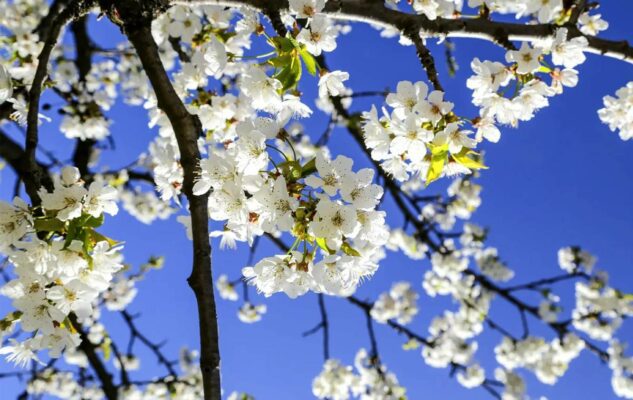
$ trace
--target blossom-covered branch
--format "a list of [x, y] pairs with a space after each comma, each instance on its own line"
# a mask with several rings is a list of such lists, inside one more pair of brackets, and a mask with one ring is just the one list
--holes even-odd
[[[333, 18], [349, 21], [360, 21], [398, 30], [417, 29], [422, 36], [439, 36], [477, 38], [497, 42], [511, 40], [536, 40], [554, 36], [557, 25], [548, 23], [530, 24], [513, 23], [494, 21], [484, 18], [443, 18], [438, 16], [439, 2], [428, 2], [430, 13], [423, 7], [416, 11], [420, 14], [409, 14], [387, 7], [382, 1], [368, 0], [343, 0], [329, 2], [323, 11]], [[583, 33], [572, 21], [568, 26], [570, 38], [582, 36], [589, 41], [588, 51], [633, 63], [633, 49], [626, 40], [617, 41], [604, 39]], [[272, 9], [279, 11], [289, 10], [288, 0], [171, 0], [172, 4], [192, 6], [210, 5], [253, 8], [257, 10]], [[442, 9], [448, 16], [455, 11], [449, 7]], [[511, 6], [505, 6], [509, 10], [513, 10]], [[521, 10], [520, 4], [515, 10]], [[389, 3], [398, 3], [397, 0]]]

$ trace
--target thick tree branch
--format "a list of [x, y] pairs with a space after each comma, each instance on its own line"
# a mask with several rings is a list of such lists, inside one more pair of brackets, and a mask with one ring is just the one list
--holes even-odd
[[34, 32], [38, 34], [41, 40], [45, 40], [48, 36], [56, 18], [71, 0], [56, 0], [51, 3], [47, 15], [42, 19], [34, 31]]
[[188, 281], [195, 294], [198, 306], [201, 347], [200, 365], [202, 370], [205, 400], [219, 400], [221, 395], [219, 364], [220, 360], [217, 320], [211, 269], [211, 249], [208, 226], [208, 194], [196, 196], [191, 193], [200, 158], [197, 141], [202, 129], [199, 120], [189, 113], [174, 89], [160, 59], [158, 48], [151, 34], [151, 18], [142, 19], [144, 10], [133, 1], [116, 1], [116, 9], [123, 22], [124, 30], [138, 55], [155, 92], [159, 107], [168, 117], [175, 133], [181, 156], [180, 161], [184, 171], [183, 191], [188, 198], [192, 223], [194, 256], [192, 272]]
[[46, 35], [44, 45], [38, 57], [38, 64], [32, 84], [29, 93], [29, 105], [27, 119], [27, 129], [25, 149], [27, 165], [30, 173], [24, 177], [26, 189], [34, 205], [39, 205], [40, 201], [36, 191], [47, 181], [42, 181], [41, 171], [38, 167], [36, 156], [36, 152], [38, 143], [39, 107], [43, 84], [48, 74], [48, 65], [52, 51], [56, 45], [62, 29], [69, 21], [86, 13], [94, 3], [93, 1], [87, 1], [75, 0], [54, 17], [49, 30]]
[[577, 23], [580, 16], [585, 10], [587, 6], [587, 0], [572, 0], [573, 2], [573, 6], [570, 17], [569, 22], [570, 24], [574, 24], [575, 25]]
[[[75, 64], [78, 68], [79, 74], [80, 90], [85, 90], [83, 84], [92, 67], [92, 55], [94, 47], [87, 30], [87, 19], [84, 15], [71, 23], [71, 30], [73, 34], [75, 42], [76, 54]], [[73, 156], [73, 164], [78, 168], [83, 179], [86, 180], [89, 178], [89, 173], [88, 164], [90, 163], [93, 147], [96, 143], [94, 140], [90, 139], [85, 140], [77, 139]]]
[[[27, 163], [26, 154], [21, 146], [10, 138], [6, 133], [0, 130], [0, 158], [4, 159], [12, 168], [19, 179], [23, 181], [29, 175], [30, 171], [29, 167]], [[40, 175], [45, 186], [52, 186], [52, 181], [46, 167], [42, 163], [37, 163], [37, 167]]]
[[[435, 20], [430, 20], [425, 16], [405, 13], [385, 7], [383, 1], [351, 0], [329, 1], [324, 10], [330, 17], [343, 20], [365, 22], [385, 27], [395, 28], [401, 31], [408, 29], [422, 30], [430, 36], [435, 35], [445, 35], [450, 37], [476, 38], [483, 39], [504, 45], [509, 40], [528, 41], [552, 36], [559, 26], [554, 24], [529, 24], [502, 22], [493, 21], [481, 18], [463, 18], [453, 19], [439, 18]], [[586, 37], [589, 43], [588, 51], [633, 63], [633, 49], [626, 40], [620, 41], [602, 39], [595, 36], [585, 35], [573, 24], [567, 24], [568, 38], [582, 36]], [[288, 9], [288, 4], [286, 0], [171, 0], [170, 4], [195, 6], [200, 5], [221, 5], [229, 7], [245, 7], [261, 11], [268, 10], [284, 11]]]

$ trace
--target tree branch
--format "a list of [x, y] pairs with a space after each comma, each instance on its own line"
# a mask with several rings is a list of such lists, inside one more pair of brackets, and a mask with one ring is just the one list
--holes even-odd
[[118, 400], [118, 389], [114, 384], [112, 376], [96, 353], [94, 344], [90, 340], [73, 313], [69, 317], [73, 325], [80, 335], [81, 341], [79, 348], [86, 356], [90, 365], [97, 375], [101, 383], [103, 392], [108, 400]]
[[[174, 362], [168, 360], [160, 350], [161, 346], [151, 341], [143, 334], [139, 331], [134, 322], [134, 318], [127, 310], [122, 310], [121, 314], [130, 331], [131, 336], [130, 341], [133, 344], [136, 338], [154, 353], [158, 360], [159, 364], [162, 364], [170, 375], [175, 378], [177, 374], [173, 366]], [[131, 344], [128, 346], [128, 354], [132, 354]]]
[[427, 74], [428, 79], [432, 84], [435, 90], [444, 91], [444, 90], [439, 80], [438, 73], [435, 65], [435, 61], [431, 53], [424, 43], [423, 39], [420, 37], [420, 33], [418, 29], [413, 28], [404, 30], [404, 34], [412, 41], [416, 49], [416, 53], [421, 63]]
[[[45, 39], [44, 45], [38, 57], [38, 64], [29, 93], [29, 105], [27, 117], [27, 129], [25, 149], [27, 166], [30, 173], [25, 176], [25, 183], [26, 189], [34, 205], [39, 205], [40, 200], [37, 192], [44, 182], [46, 185], [48, 181], [42, 181], [42, 176], [36, 158], [36, 153], [38, 141], [39, 107], [42, 90], [42, 86], [48, 74], [48, 65], [52, 51], [56, 45], [62, 29], [70, 20], [86, 13], [94, 3], [93, 1], [85, 1], [76, 0], [55, 16]], [[47, 187], [47, 189], [52, 189], [52, 187]]]
[[[431, 21], [424, 15], [409, 14], [385, 7], [382, 1], [351, 0], [329, 1], [323, 11], [331, 17], [342, 20], [364, 22], [384, 27], [395, 28], [401, 31], [408, 29], [420, 30], [429, 35], [442, 35], [450, 37], [474, 38], [483, 39], [503, 45], [509, 40], [528, 41], [554, 36], [555, 31], [562, 26], [552, 24], [527, 24], [493, 21], [481, 18], [461, 18], [455, 19], [439, 18]], [[594, 53], [622, 60], [633, 64], [633, 49], [626, 40], [619, 41], [603, 39], [595, 36], [585, 35], [574, 25], [564, 25], [568, 30], [568, 39], [580, 36], [587, 38], [589, 44], [588, 51]], [[191, 6], [204, 5], [220, 5], [233, 8], [244, 7], [261, 11], [268, 9], [283, 11], [288, 9], [288, 4], [286, 0], [171, 0], [170, 4]]]
[[[84, 16], [72, 22], [71, 29], [74, 37], [77, 56], [75, 62], [79, 72], [79, 83], [83, 84], [92, 67], [92, 55], [94, 47], [87, 32], [87, 18]], [[96, 140], [89, 139], [85, 140], [77, 139], [73, 156], [73, 163], [79, 170], [83, 180], [87, 180], [89, 176], [89, 171], [88, 166]], [[86, 90], [84, 86], [80, 86], [80, 90]]]
[[123, 22], [124, 30], [135, 49], [157, 97], [158, 107], [166, 114], [172, 125], [179, 147], [184, 175], [183, 191], [188, 199], [192, 222], [193, 242], [193, 269], [188, 281], [197, 299], [201, 345], [200, 365], [203, 377], [205, 400], [219, 400], [221, 395], [219, 362], [220, 358], [216, 310], [213, 287], [211, 264], [211, 249], [208, 226], [208, 194], [197, 196], [193, 195], [192, 190], [194, 179], [200, 158], [197, 142], [201, 129], [200, 121], [189, 113], [174, 89], [161, 61], [157, 46], [152, 36], [150, 25], [152, 16], [144, 16], [145, 9], [134, 1], [121, 1], [116, 3], [117, 12]]
[[578, 20], [580, 16], [586, 8], [587, 6], [587, 0], [577, 0], [573, 1], [573, 6], [570, 17], [569, 22], [569, 24], [573, 24], [573, 25], [577, 24]]
[[[20, 180], [24, 181], [31, 171], [27, 163], [26, 154], [21, 146], [10, 138], [6, 133], [0, 130], [0, 158], [5, 159]], [[38, 162], [37, 167], [42, 178], [42, 182], [45, 182], [45, 186], [52, 185], [52, 181], [48, 173], [46, 166]]]

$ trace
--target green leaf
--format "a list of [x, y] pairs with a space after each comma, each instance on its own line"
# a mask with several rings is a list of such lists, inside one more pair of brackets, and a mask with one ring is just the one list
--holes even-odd
[[64, 243], [64, 248], [67, 248], [72, 242], [74, 240], [78, 239], [81, 233], [82, 229], [80, 218], [76, 218], [78, 219], [71, 220], [68, 225], [67, 230], [66, 237]]
[[2, 319], [0, 319], [0, 332], [8, 330], [12, 325], [14, 321], [16, 321], [20, 319], [23, 314], [21, 311], [15, 311], [10, 313]]
[[103, 225], [105, 217], [104, 214], [102, 214], [97, 218], [90, 216], [86, 220], [83, 225], [86, 227], [97, 228]]
[[110, 358], [111, 354], [111, 340], [109, 337], [105, 337], [100, 347], [101, 347], [102, 350], [104, 355], [104, 358], [107, 362]]
[[489, 168], [482, 163], [472, 158], [468, 157], [468, 154], [473, 154], [477, 156], [478, 154], [471, 150], [465, 148], [457, 154], [453, 154], [451, 155], [454, 160], [460, 164], [470, 169], [478, 170], [481, 169], [486, 169]]
[[326, 240], [325, 238], [318, 237], [315, 239], [318, 246], [329, 254], [333, 254], [336, 252], [332, 250], [327, 246]]
[[279, 36], [269, 39], [269, 44], [275, 48], [279, 52], [288, 52], [292, 51], [295, 47], [292, 41], [288, 38], [287, 38]]
[[282, 92], [286, 90], [287, 90], [287, 88], [291, 86], [291, 83], [293, 79], [291, 75], [292, 74], [292, 70], [291, 69], [290, 64], [288, 64], [281, 68], [277, 73], [273, 75], [273, 77], [281, 82], [283, 87], [282, 88]]
[[90, 228], [87, 232], [89, 233], [90, 237], [94, 242], [95, 244], [102, 241], [106, 241], [111, 247], [115, 246], [120, 243], [116, 241], [91, 229]]
[[147, 262], [147, 263], [143, 264], [142, 267], [144, 269], [157, 269], [157, 270], [162, 268], [164, 264], [164, 256], [151, 256]]
[[311, 75], [315, 76], [318, 69], [318, 65], [315, 59], [306, 49], [302, 49], [300, 53], [300, 55], [305, 65], [307, 70]]
[[302, 75], [302, 69], [301, 58], [297, 55], [293, 60], [291, 64], [291, 66], [293, 81], [291, 85], [287, 88], [290, 89], [296, 87], [300, 80]]
[[362, 255], [358, 252], [358, 251], [353, 248], [346, 242], [344, 242], [341, 247], [341, 250], [346, 254], [351, 256], [355, 256], [357, 257]]
[[541, 65], [538, 70], [538, 72], [549, 73], [553, 71], [548, 67], [543, 65]]
[[288, 33], [286, 38], [289, 40], [295, 49], [301, 49], [302, 45], [289, 33]]
[[217, 39], [223, 43], [226, 43], [228, 40], [237, 35], [237, 33], [228, 31], [226, 29], [222, 29], [215, 32], [215, 35]]
[[416, 340], [415, 339], [411, 339], [402, 345], [402, 349], [406, 351], [410, 350], [414, 350], [419, 348], [420, 347], [420, 343]]
[[431, 162], [427, 174], [425, 185], [427, 186], [431, 183], [438, 179], [441, 175], [445, 164], [446, 164], [448, 151], [448, 143], [440, 146], [431, 146]]
[[299, 162], [295, 160], [290, 160], [277, 164], [277, 167], [281, 169], [285, 178], [288, 182], [295, 181], [302, 177], [302, 168]]
[[302, 69], [300, 56], [296, 53], [291, 56], [290, 62], [286, 65], [276, 74], [273, 77], [277, 79], [281, 82], [283, 86], [282, 90], [285, 91], [295, 87], [298, 83], [301, 77]]
[[36, 219], [34, 222], [35, 229], [39, 232], [50, 232], [63, 231], [65, 227], [65, 223], [56, 218], [46, 218], [42, 219]]
[[317, 171], [316, 166], [316, 158], [313, 158], [305, 164], [302, 168], [301, 177], [304, 178], [308, 176]]
[[291, 63], [292, 57], [290, 54], [286, 54], [271, 58], [266, 61], [268, 63], [276, 68], [282, 68], [287, 66]]

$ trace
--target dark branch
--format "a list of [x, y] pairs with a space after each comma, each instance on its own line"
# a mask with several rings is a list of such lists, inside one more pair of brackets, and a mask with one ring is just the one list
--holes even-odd
[[[381, 1], [349, 0], [329, 1], [323, 11], [331, 17], [342, 20], [368, 22], [379, 26], [399, 29], [402, 33], [405, 29], [413, 29], [424, 32], [428, 36], [439, 35], [451, 37], [459, 37], [485, 39], [506, 46], [510, 44], [509, 40], [533, 40], [553, 36], [555, 32], [560, 26], [553, 24], [529, 24], [493, 21], [483, 18], [460, 18], [456, 19], [440, 18], [431, 21], [423, 14], [410, 14], [388, 8]], [[626, 40], [620, 41], [603, 39], [595, 36], [585, 35], [574, 25], [567, 24], [568, 38], [583, 36], [587, 38], [589, 45], [588, 51], [633, 63], [633, 49]], [[171, 0], [170, 4], [176, 4], [193, 6], [206, 4], [215, 5], [222, 5], [235, 8], [244, 7], [260, 10], [269, 9], [283, 11], [288, 9], [288, 2], [284, 0]]]
[[200, 364], [203, 377], [205, 400], [219, 400], [221, 396], [220, 373], [220, 360], [217, 319], [211, 270], [211, 247], [209, 239], [208, 218], [208, 194], [197, 196], [193, 195], [192, 188], [200, 157], [197, 140], [201, 132], [201, 125], [198, 119], [189, 113], [174, 89], [160, 58], [158, 48], [152, 36], [150, 25], [154, 14], [146, 15], [148, 4], [141, 4], [134, 1], [116, 1], [117, 16], [121, 18], [123, 28], [138, 55], [155, 92], [159, 107], [167, 116], [174, 130], [181, 156], [180, 161], [184, 171], [183, 191], [188, 199], [192, 222], [194, 260], [192, 271], [188, 281], [195, 294], [197, 302], [201, 343], [201, 351]]
[[[87, 27], [87, 19], [84, 15], [71, 23], [71, 29], [75, 40], [76, 54], [75, 63], [78, 69], [79, 73], [80, 90], [85, 90], [83, 84], [92, 67], [92, 57], [94, 46], [88, 34]], [[94, 146], [96, 142], [91, 139], [84, 140], [77, 139], [74, 153], [73, 154], [73, 164], [78, 168], [83, 179], [89, 181], [89, 172], [88, 165], [90, 161]]]
[[[29, 105], [27, 119], [27, 131], [25, 149], [27, 165], [30, 173], [25, 178], [25, 183], [26, 189], [34, 205], [39, 205], [40, 201], [36, 191], [44, 184], [48, 183], [41, 175], [36, 158], [36, 153], [38, 142], [39, 107], [43, 84], [47, 76], [47, 71], [51, 53], [56, 45], [62, 29], [69, 21], [86, 13], [94, 3], [93, 1], [87, 1], [85, 2], [77, 0], [70, 4], [54, 18], [42, 49], [38, 57], [38, 64], [29, 94]], [[50, 186], [46, 189], [52, 189]]]
[[113, 381], [113, 377], [106, 368], [101, 359], [97, 354], [95, 345], [91, 342], [86, 333], [73, 314], [71, 314], [69, 318], [80, 336], [81, 342], [79, 345], [79, 349], [87, 356], [88, 361], [101, 383], [102, 390], [108, 400], [118, 400], [118, 390]]

